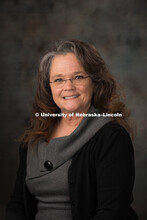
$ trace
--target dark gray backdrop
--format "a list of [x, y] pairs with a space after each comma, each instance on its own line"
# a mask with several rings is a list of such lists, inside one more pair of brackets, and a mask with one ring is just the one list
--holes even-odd
[[145, 31], [147, 9], [145, 0], [131, 0], [127, 1], [121, 0], [104, 0], [102, 1], [94, 0], [26, 0], [0, 0], [0, 29], [1, 33], [0, 38], [1, 53], [0, 78], [0, 91], [1, 101], [0, 114], [1, 118], [0, 163], [0, 173], [1, 177], [0, 186], [0, 219], [3, 219], [5, 206], [13, 189], [18, 163], [18, 144], [13, 140], [20, 135], [29, 115], [31, 103], [33, 98], [35, 77], [39, 58], [52, 42], [58, 40], [75, 38], [91, 42], [97, 47], [102, 55], [111, 71], [121, 83], [124, 87], [126, 91], [128, 105], [132, 110], [132, 114], [136, 121], [138, 129], [138, 136], [135, 138], [134, 145], [136, 160], [136, 180], [134, 188], [134, 201], [133, 206], [139, 214], [141, 220], [147, 219], [147, 211], [146, 207], [147, 201], [146, 191], [147, 181], [146, 169], [147, 161], [147, 150], [146, 143], [147, 137], [146, 133], [147, 129], [147, 115], [146, 92], [147, 88], [146, 83], [146, 56], [145, 52], [146, 42], [145, 42], [147, 35]]

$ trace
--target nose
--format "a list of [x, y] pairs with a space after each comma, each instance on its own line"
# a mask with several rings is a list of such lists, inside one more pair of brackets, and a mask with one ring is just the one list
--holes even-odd
[[65, 83], [64, 88], [65, 90], [69, 89], [67, 90], [72, 89], [74, 88], [74, 85], [72, 79], [67, 79]]

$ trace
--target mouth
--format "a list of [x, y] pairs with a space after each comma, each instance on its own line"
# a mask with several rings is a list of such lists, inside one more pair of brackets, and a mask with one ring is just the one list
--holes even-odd
[[66, 100], [72, 99], [74, 99], [80, 96], [78, 95], [74, 95], [70, 96], [66, 96], [62, 98]]

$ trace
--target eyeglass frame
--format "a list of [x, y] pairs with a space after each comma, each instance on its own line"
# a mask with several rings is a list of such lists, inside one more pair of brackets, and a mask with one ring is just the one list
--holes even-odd
[[[78, 75], [72, 78], [64, 79], [61, 80], [64, 82], [63, 87], [67, 81], [68, 80], [72, 81], [71, 82], [72, 84], [74, 79], [75, 81], [75, 77], [79, 76]], [[81, 79], [89, 78], [91, 76], [82, 76], [83, 78]], [[52, 83], [56, 83], [56, 81], [52, 81], [51, 83], [49, 80], [49, 84]]]

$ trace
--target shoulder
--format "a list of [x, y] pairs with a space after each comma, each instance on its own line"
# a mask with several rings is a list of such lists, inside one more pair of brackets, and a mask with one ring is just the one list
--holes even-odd
[[96, 137], [99, 138], [111, 139], [114, 136], [122, 135], [122, 136], [130, 138], [129, 134], [124, 127], [117, 123], [115, 123], [111, 121], [109, 122], [102, 127], [96, 134]]
[[128, 133], [125, 129], [124, 127], [117, 123], [112, 121], [111, 121], [107, 123], [100, 129], [100, 132], [106, 133], [110, 134], [109, 133], [119, 132], [117, 131], [121, 132]]
[[118, 152], [131, 151], [129, 150], [133, 151], [133, 148], [131, 139], [129, 134], [124, 127], [117, 123], [111, 122], [109, 122], [103, 126], [96, 134], [92, 139], [93, 147], [93, 151], [95, 155], [104, 154], [112, 152], [115, 152], [113, 153], [120, 151]]
[[26, 145], [28, 144], [24, 145], [21, 143], [19, 147], [19, 154], [20, 162], [24, 162], [25, 163], [27, 155], [28, 145]]
[[28, 148], [28, 144], [25, 144], [25, 145], [22, 143], [20, 143], [19, 148], [19, 153], [23, 154], [27, 153]]

